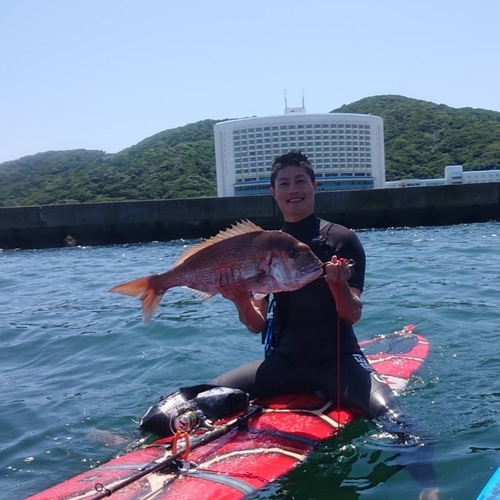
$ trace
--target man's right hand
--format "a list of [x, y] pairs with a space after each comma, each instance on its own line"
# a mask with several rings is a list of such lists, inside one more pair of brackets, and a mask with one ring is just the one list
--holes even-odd
[[242, 289], [235, 284], [233, 272], [231, 268], [222, 268], [216, 275], [216, 279], [215, 286], [219, 293], [226, 299], [230, 300], [238, 306], [238, 304], [244, 305], [244, 302], [250, 300], [251, 296], [250, 292]]
[[267, 307], [268, 302], [267, 298], [261, 299], [252, 299], [251, 292], [242, 288], [235, 282], [233, 272], [231, 268], [223, 268], [216, 274], [215, 281], [215, 286], [219, 293], [225, 298], [233, 302], [237, 309], [240, 321], [253, 333], [259, 333], [266, 327]]

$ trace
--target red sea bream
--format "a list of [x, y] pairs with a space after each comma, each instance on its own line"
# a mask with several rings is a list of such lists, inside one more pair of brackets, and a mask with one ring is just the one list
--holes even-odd
[[234, 278], [234, 287], [260, 295], [284, 291], [295, 291], [322, 275], [322, 264], [307, 245], [299, 241], [289, 234], [279, 231], [267, 231], [247, 220], [236, 224], [201, 243], [192, 246], [182, 254], [171, 269], [164, 273], [140, 278], [114, 287], [109, 291], [141, 298], [144, 322], [148, 322], [154, 314], [164, 293], [169, 289], [176, 286], [188, 287], [199, 299], [207, 299], [218, 293], [216, 280], [220, 270], [231, 268]]

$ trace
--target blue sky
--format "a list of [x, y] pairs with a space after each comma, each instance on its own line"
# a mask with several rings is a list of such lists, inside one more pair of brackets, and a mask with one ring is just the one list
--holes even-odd
[[500, 2], [496, 0], [421, 0], [417, 2], [361, 0], [341, 3], [333, 0], [254, 0], [246, 2], [220, 0], [179, 2], [168, 0], [0, 0], [0, 162], [44, 151], [83, 148], [117, 152], [161, 131], [200, 120], [283, 114], [285, 89], [290, 107], [300, 106], [303, 89], [307, 112], [327, 112], [345, 104], [373, 95], [396, 94], [457, 107], [484, 108], [500, 112]]

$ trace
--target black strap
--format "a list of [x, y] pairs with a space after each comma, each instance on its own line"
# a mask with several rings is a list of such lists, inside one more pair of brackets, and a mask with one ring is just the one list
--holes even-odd
[[262, 338], [262, 344], [264, 345], [264, 349], [265, 357], [268, 355], [272, 347], [276, 340], [275, 335], [275, 326], [274, 322], [275, 310], [276, 303], [274, 295], [268, 305], [268, 309], [267, 314], [268, 314], [268, 318], [266, 322], [266, 327], [262, 330], [261, 334]]

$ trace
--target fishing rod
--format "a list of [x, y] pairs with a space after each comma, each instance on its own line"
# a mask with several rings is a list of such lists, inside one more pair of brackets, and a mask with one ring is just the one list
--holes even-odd
[[101, 483], [96, 483], [95, 488], [98, 493], [92, 500], [99, 500], [109, 497], [114, 493], [147, 475], [154, 473], [175, 462], [179, 459], [185, 458], [186, 451], [189, 445], [190, 450], [195, 449], [216, 439], [226, 434], [235, 428], [242, 430], [247, 429], [248, 420], [253, 416], [259, 415], [263, 412], [263, 408], [259, 406], [251, 406], [246, 413], [222, 425], [218, 426], [202, 435], [196, 436], [192, 443], [186, 442], [186, 449], [174, 453], [169, 457], [159, 462], [153, 462], [153, 465], [147, 466], [129, 478], [111, 487], [107, 487]]

